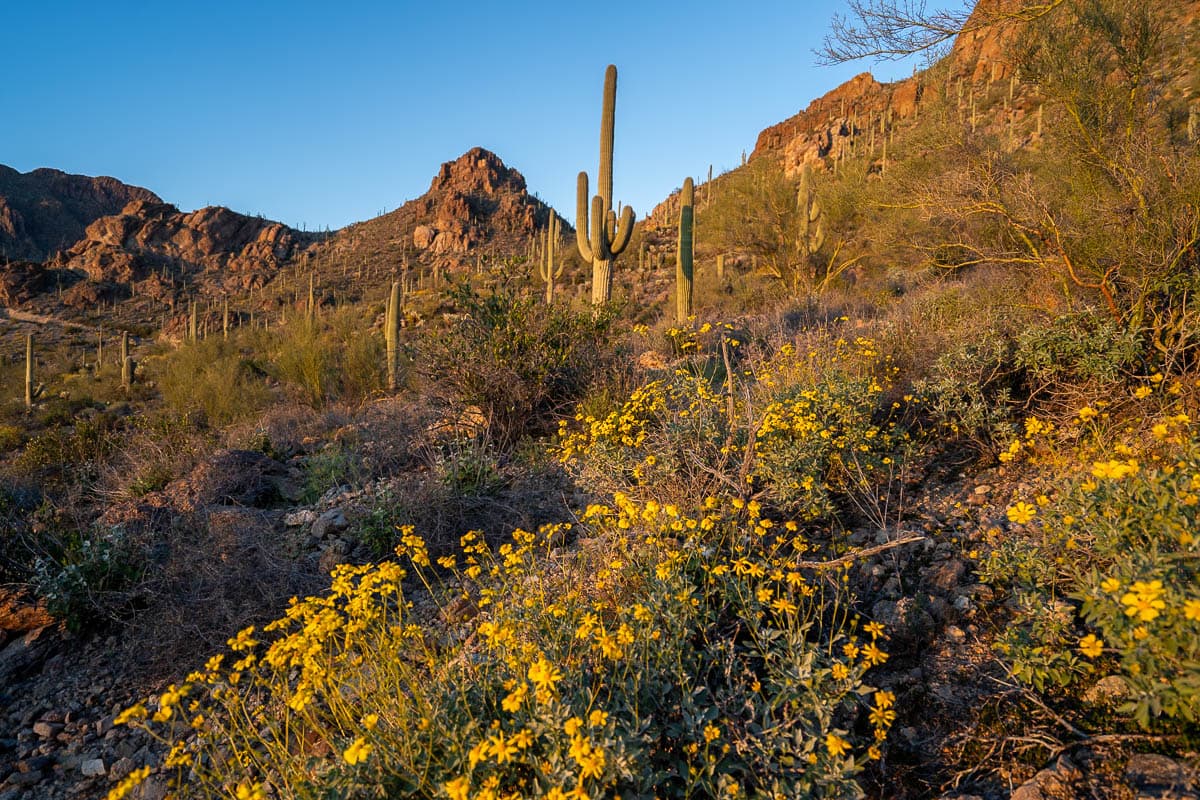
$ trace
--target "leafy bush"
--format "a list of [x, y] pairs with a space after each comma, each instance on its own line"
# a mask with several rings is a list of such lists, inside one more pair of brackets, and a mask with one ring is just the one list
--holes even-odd
[[45, 599], [50, 613], [65, 621], [69, 629], [78, 631], [91, 622], [109, 617], [119, 611], [125, 600], [125, 592], [138, 578], [143, 568], [141, 554], [119, 529], [69, 538], [67, 547], [59, 558], [40, 558], [36, 564], [33, 583], [38, 595]]
[[561, 304], [548, 307], [531, 297], [521, 297], [509, 288], [501, 287], [481, 296], [466, 285], [456, 288], [451, 295], [463, 315], [445, 332], [428, 337], [419, 362], [434, 391], [457, 412], [473, 406], [482, 414], [490, 440], [502, 450], [513, 447], [522, 436], [551, 432], [558, 416], [585, 393], [593, 382], [603, 379], [611, 356], [607, 340], [615, 313], [612, 309], [576, 311]]
[[1144, 350], [1136, 334], [1125, 329], [1112, 319], [1101, 317], [1094, 312], [1089, 311], [1057, 317], [1046, 325], [1030, 327], [1017, 336], [1016, 364], [1027, 371], [1035, 382], [1044, 386], [1057, 383], [1109, 383], [1122, 379], [1137, 362]]
[[[855, 778], [865, 760], [876, 759], [895, 715], [893, 694], [864, 686], [865, 671], [886, 660], [880, 625], [856, 626], [839, 581], [824, 581], [789, 565], [808, 544], [793, 535], [763, 536], [762, 518], [714, 499], [693, 517], [655, 503], [637, 504], [619, 496], [612, 506], [589, 508], [585, 525], [596, 546], [544, 557], [572, 526], [546, 525], [536, 534], [518, 531], [493, 553], [474, 532], [462, 537], [462, 556], [437, 559], [445, 574], [433, 569], [425, 543], [408, 528], [397, 551], [409, 562], [338, 570], [330, 595], [300, 601], [261, 634], [247, 628], [229, 642], [231, 650], [152, 701], [126, 710], [118, 720], [150, 728], [174, 745], [163, 763], [182, 797], [225, 797], [239, 792], [297, 796], [532, 796], [729, 796], [763, 794], [832, 798], [861, 796]], [[428, 591], [449, 628], [426, 627], [400, 588], [409, 568]]]
[[983, 452], [997, 451], [1001, 442], [1011, 437], [1014, 393], [1020, 386], [1020, 375], [1014, 368], [1011, 342], [999, 332], [989, 331], [978, 335], [973, 340], [961, 343], [936, 359], [930, 378], [915, 382], [913, 388], [936, 422], [953, 436], [970, 440]]
[[155, 362], [154, 369], [165, 402], [178, 416], [201, 411], [210, 424], [224, 425], [254, 413], [267, 405], [272, 397], [264, 379], [264, 374], [240, 344], [240, 339], [212, 338], [198, 342], [186, 344]]
[[[997, 545], [989, 560], [988, 578], [1013, 592], [1019, 601], [1016, 624], [1009, 627], [999, 643], [1018, 677], [1040, 688], [1068, 685], [1093, 671], [1116, 671], [1128, 687], [1128, 701], [1120, 709], [1146, 728], [1156, 719], [1194, 722], [1200, 718], [1200, 538], [1200, 443], [1187, 414], [1175, 413], [1160, 419], [1152, 428], [1154, 442], [1139, 452], [1123, 443], [1090, 454], [1080, 453], [1086, 475], [1071, 481], [1057, 498], [1040, 497], [1037, 506], [1022, 502], [1009, 511], [1010, 518], [1023, 523], [1023, 533]], [[1087, 436], [1098, 414], [1089, 407], [1074, 424]]]

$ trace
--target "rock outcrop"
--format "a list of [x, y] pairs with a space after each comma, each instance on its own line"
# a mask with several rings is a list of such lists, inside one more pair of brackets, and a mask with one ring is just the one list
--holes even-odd
[[522, 252], [533, 233], [545, 227], [553, 210], [528, 192], [524, 177], [488, 150], [476, 146], [455, 160], [442, 164], [424, 195], [372, 220], [348, 226], [314, 249], [316, 259], [326, 256], [354, 264], [392, 269], [398, 264], [412, 262], [437, 263], [447, 270], [474, 263], [481, 258], [500, 258]]
[[[296, 231], [282, 224], [233, 212], [225, 207], [206, 207], [188, 214], [160, 201], [138, 200], [125, 205], [118, 214], [97, 219], [88, 226], [82, 239], [52, 260], [53, 266], [85, 275], [87, 284], [124, 286], [126, 293], [163, 300], [172, 295], [175, 286], [202, 280], [223, 289], [244, 289], [265, 284], [298, 249], [311, 243], [316, 236]], [[77, 286], [63, 298], [70, 306], [77, 295], [88, 295]]]
[[25, 174], [0, 164], [0, 253], [4, 259], [42, 261], [59, 251], [67, 248], [83, 237], [86, 227], [100, 217], [116, 213], [132, 201], [159, 202], [159, 198], [147, 189], [125, 184], [113, 178], [74, 175], [51, 169], [37, 169]]

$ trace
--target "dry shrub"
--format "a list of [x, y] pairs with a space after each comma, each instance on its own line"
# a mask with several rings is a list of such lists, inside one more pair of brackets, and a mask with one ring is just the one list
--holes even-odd
[[147, 545], [149, 562], [136, 594], [140, 611], [136, 624], [127, 626], [124, 640], [142, 668], [152, 674], [173, 672], [221, 646], [237, 630], [249, 624], [259, 624], [280, 614], [290, 598], [318, 591], [327, 584], [327, 576], [320, 574], [314, 561], [304, 559], [288, 549], [269, 512], [232, 507], [208, 507], [189, 514], [175, 516], [154, 535], [154, 541]]

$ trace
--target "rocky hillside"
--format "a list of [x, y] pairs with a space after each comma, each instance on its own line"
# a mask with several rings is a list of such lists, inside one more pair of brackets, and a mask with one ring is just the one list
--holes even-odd
[[[478, 260], [494, 260], [524, 252], [533, 233], [544, 228], [553, 209], [529, 193], [523, 176], [487, 149], [476, 147], [454, 160], [442, 164], [424, 195], [372, 220], [354, 224], [337, 232], [331, 239], [315, 248], [314, 257], [375, 269], [394, 270], [398, 265], [418, 262], [449, 270], [475, 266]], [[572, 230], [567, 223], [563, 225], [564, 232]]]
[[299, 249], [312, 243], [317, 235], [301, 233], [280, 223], [237, 213], [223, 207], [208, 207], [186, 214], [171, 204], [140, 200], [127, 204], [118, 214], [103, 217], [90, 224], [82, 237], [72, 248], [58, 254], [48, 265], [82, 279], [63, 295], [63, 303], [77, 307], [103, 297], [144, 297], [156, 300], [169, 300], [186, 287], [197, 283], [200, 293], [212, 294], [264, 285]]
[[109, 177], [92, 177], [68, 174], [54, 169], [37, 169], [24, 174], [0, 164], [0, 260], [19, 260], [42, 261], [58, 251], [67, 248], [84, 236], [85, 228], [100, 217], [117, 213], [131, 201], [159, 202], [159, 198], [147, 189], [128, 185]]
[[[870, 73], [865, 71], [809, 103], [804, 110], [759, 132], [750, 160], [768, 158], [780, 160], [788, 177], [797, 178], [806, 163], [817, 170], [826, 168], [843, 152], [850, 152], [859, 142], [874, 141], [871, 132], [913, 122], [923, 108], [944, 97], [955, 103], [965, 118], [977, 112], [981, 128], [1002, 131], [1012, 122], [1019, 130], [1023, 121], [1038, 113], [1040, 102], [1035, 85], [1022, 82], [1014, 63], [1020, 25], [1004, 20], [1005, 0], [984, 0], [976, 5], [962, 35], [956, 37], [949, 53], [934, 66], [897, 82], [881, 83]], [[1184, 53], [1185, 63], [1169, 64], [1170, 71], [1180, 76], [1177, 88], [1195, 80], [1197, 72], [1196, 20], [1200, 17], [1200, 1], [1189, 0], [1161, 7], [1175, 17], [1181, 35], [1189, 44], [1172, 52]], [[673, 194], [651, 212], [646, 223], [650, 229], [674, 227], [678, 216], [678, 194]], [[1036, 137], [1017, 142], [1017, 146], [1035, 144]], [[697, 185], [698, 197], [705, 187]]]

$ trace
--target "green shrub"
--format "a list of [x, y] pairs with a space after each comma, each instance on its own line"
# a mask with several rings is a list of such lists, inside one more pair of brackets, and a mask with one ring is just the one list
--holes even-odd
[[531, 297], [522, 297], [506, 286], [481, 295], [465, 285], [455, 289], [451, 294], [462, 316], [444, 332], [427, 337], [418, 362], [433, 391], [457, 413], [474, 406], [482, 415], [490, 440], [502, 450], [513, 447], [522, 436], [552, 432], [555, 422], [597, 381], [603, 380], [612, 357], [608, 339], [616, 311], [609, 309], [575, 311], [562, 304], [548, 307]]
[[0, 453], [4, 453], [18, 448], [24, 442], [24, 435], [22, 429], [14, 425], [0, 424]]
[[201, 411], [210, 424], [224, 425], [255, 413], [265, 407], [271, 400], [271, 393], [264, 379], [264, 373], [241, 347], [238, 339], [212, 338], [198, 342], [186, 344], [153, 363], [152, 367], [165, 402], [179, 416]]
[[1111, 383], [1124, 377], [1136, 366], [1144, 351], [1143, 345], [1136, 334], [1125, 329], [1111, 318], [1099, 316], [1095, 311], [1059, 316], [1046, 325], [1030, 327], [1018, 335], [1015, 356], [1017, 366], [1028, 371], [1035, 385], [1042, 386], [1067, 383]]
[[930, 378], [914, 382], [913, 391], [919, 396], [937, 424], [954, 436], [967, 439], [982, 451], [993, 453], [1013, 434], [1014, 395], [1019, 393], [1021, 385], [1020, 374], [1013, 365], [1013, 344], [1001, 333], [991, 331], [982, 333], [944, 353], [933, 363]]
[[329, 490], [346, 485], [355, 485], [361, 482], [363, 475], [360, 455], [352, 445], [346, 442], [337, 442], [328, 445], [307, 458], [305, 465], [305, 481], [302, 502], [313, 503]]
[[[1019, 678], [1039, 688], [1068, 685], [1094, 671], [1118, 673], [1128, 688], [1127, 702], [1117, 710], [1132, 716], [1143, 728], [1158, 719], [1190, 724], [1200, 719], [1200, 542], [1200, 441], [1186, 414], [1172, 414], [1152, 426], [1155, 443], [1139, 454], [1120, 443], [1081, 464], [1087, 477], [1073, 479], [1057, 498], [1042, 497], [1037, 505], [1023, 503], [1010, 510], [1009, 517], [1023, 524], [1020, 534], [999, 541], [988, 562], [987, 579], [1017, 597], [1017, 616], [998, 643]], [[1073, 425], [1092, 427], [1092, 414]]]
[[67, 537], [66, 547], [58, 557], [42, 557], [35, 564], [33, 583], [38, 596], [45, 598], [49, 612], [64, 621], [70, 630], [79, 631], [90, 623], [110, 618], [121, 611], [127, 600], [125, 592], [138, 580], [143, 568], [141, 555], [119, 529]]

